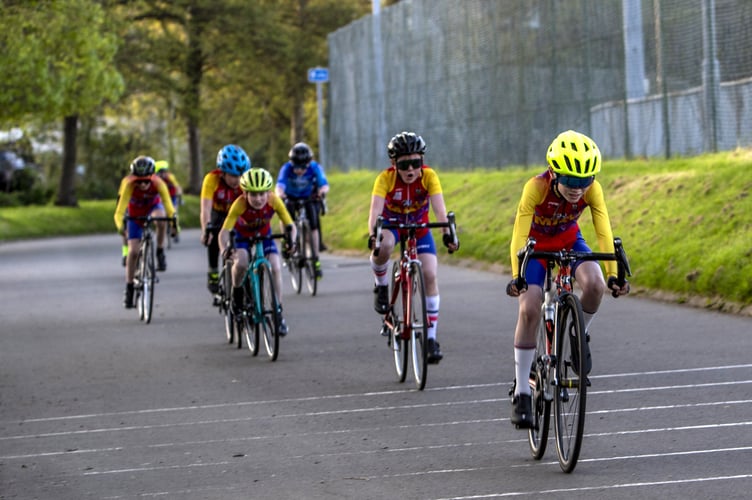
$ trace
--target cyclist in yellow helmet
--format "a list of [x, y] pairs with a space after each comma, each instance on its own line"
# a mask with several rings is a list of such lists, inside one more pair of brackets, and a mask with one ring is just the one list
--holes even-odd
[[[602, 157], [596, 143], [586, 135], [569, 129], [558, 135], [550, 145], [547, 155], [548, 170], [532, 178], [525, 184], [517, 210], [510, 248], [513, 278], [507, 286], [507, 295], [519, 298], [519, 314], [514, 337], [515, 385], [512, 401], [513, 406], [511, 420], [518, 428], [530, 428], [533, 424], [530, 388], [527, 382], [536, 347], [536, 329], [540, 319], [545, 267], [539, 260], [532, 260], [526, 265], [526, 283], [521, 283], [518, 276], [519, 268], [518, 251], [525, 246], [528, 236], [536, 239], [536, 250], [547, 251], [570, 250], [591, 251], [580, 232], [578, 220], [586, 208], [590, 210], [599, 247], [602, 252], [614, 252], [612, 230], [601, 184], [594, 178], [601, 170]], [[620, 287], [616, 284], [617, 268], [615, 261], [604, 262], [608, 279], [606, 283], [598, 261], [583, 261], [575, 264], [573, 274], [580, 288], [586, 331], [598, 309], [605, 290], [610, 289], [619, 295], [628, 294], [629, 282]], [[585, 342], [588, 372], [591, 364], [589, 348]]]
[[[249, 239], [258, 234], [268, 235], [272, 233], [271, 220], [275, 214], [279, 217], [290, 236], [288, 241], [295, 242], [296, 230], [291, 217], [283, 201], [271, 191], [273, 187], [273, 178], [267, 170], [253, 167], [240, 176], [240, 187], [243, 194], [232, 203], [219, 235], [219, 249], [226, 258], [231, 257], [234, 261], [232, 270], [233, 292], [233, 303], [236, 310], [243, 302], [243, 291], [240, 285], [249, 265]], [[282, 284], [281, 261], [278, 249], [273, 239], [264, 240], [264, 253], [271, 264], [279, 306], [282, 306]], [[230, 239], [230, 232], [235, 229], [235, 250], [232, 256], [228, 255]], [[281, 318], [278, 332], [283, 336], [289, 332], [285, 319]]]

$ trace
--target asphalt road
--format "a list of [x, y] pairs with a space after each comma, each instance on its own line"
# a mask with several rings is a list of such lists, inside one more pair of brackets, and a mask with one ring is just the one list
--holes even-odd
[[367, 259], [323, 254], [324, 275], [317, 297], [293, 295], [285, 275], [285, 314], [291, 330], [275, 363], [228, 345], [205, 285], [205, 253], [195, 231], [186, 231], [181, 242], [168, 251], [168, 267], [156, 289], [156, 309], [151, 325], [141, 324], [135, 311], [122, 309], [123, 272], [116, 235], [0, 244], [0, 499], [168, 498], [193, 499], [419, 499], [520, 497], [593, 498], [748, 498], [752, 485], [752, 404], [751, 319], [632, 298], [607, 298], [592, 328], [593, 374], [581, 461], [572, 475], [560, 472], [552, 442], [542, 462], [531, 459], [525, 433], [510, 426], [507, 391], [513, 375], [512, 335], [517, 302], [502, 295], [506, 276], [447, 266], [440, 267], [441, 305], [439, 337], [446, 359], [430, 368], [425, 392], [398, 382], [373, 308]]

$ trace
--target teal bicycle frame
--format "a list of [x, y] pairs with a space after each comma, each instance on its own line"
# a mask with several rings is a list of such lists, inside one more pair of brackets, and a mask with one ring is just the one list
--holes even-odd
[[281, 319], [281, 309], [278, 301], [271, 264], [264, 254], [264, 241], [268, 239], [284, 238], [285, 234], [272, 234], [270, 235], [256, 235], [249, 239], [249, 265], [241, 283], [246, 298], [242, 312], [236, 319], [239, 336], [243, 331], [246, 338], [247, 346], [254, 356], [258, 354], [262, 332], [266, 351], [271, 361], [275, 361], [279, 353], [279, 327]]

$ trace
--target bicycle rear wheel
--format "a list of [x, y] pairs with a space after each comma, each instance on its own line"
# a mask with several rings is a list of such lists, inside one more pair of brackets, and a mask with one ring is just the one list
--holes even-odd
[[563, 471], [568, 473], [574, 470], [580, 453], [584, 428], [586, 404], [587, 378], [584, 373], [583, 341], [585, 336], [582, 308], [579, 300], [574, 294], [564, 293], [560, 299], [559, 314], [556, 335], [554, 340], [556, 356], [556, 379], [558, 383], [554, 397], [555, 424], [557, 451], [560, 466]]
[[391, 306], [389, 314], [391, 322], [394, 327], [390, 329], [390, 344], [393, 354], [393, 359], [399, 383], [405, 382], [407, 374], [409, 355], [409, 349], [408, 340], [402, 338], [402, 334], [406, 326], [404, 323], [405, 290], [400, 279], [400, 262], [394, 262], [392, 270], [391, 296], [394, 296], [396, 288], [398, 290], [396, 298]]
[[545, 320], [542, 310], [541, 319], [537, 333], [537, 341], [534, 361], [529, 379], [531, 389], [534, 420], [532, 428], [528, 429], [528, 441], [533, 458], [540, 461], [546, 450], [550, 426], [551, 391], [548, 373], [548, 338]]
[[411, 262], [409, 273], [410, 279], [408, 297], [411, 339], [412, 365], [416, 386], [419, 390], [423, 390], [426, 384], [428, 367], [427, 358], [427, 340], [428, 320], [426, 306], [425, 288], [424, 279], [420, 262]]
[[223, 264], [222, 272], [219, 278], [219, 292], [220, 300], [219, 307], [224, 319], [225, 332], [226, 338], [229, 344], [234, 343], [235, 323], [235, 319], [232, 312], [232, 284], [231, 267], [228, 261]]
[[155, 266], [155, 256], [153, 242], [148, 237], [144, 242], [144, 254], [142, 274], [142, 291], [141, 300], [142, 302], [140, 314], [143, 310], [143, 321], [148, 324], [151, 320], [153, 307], [154, 288], [156, 271]]
[[303, 245], [302, 254], [305, 258], [304, 263], [304, 273], [307, 288], [311, 296], [315, 296], [317, 292], [317, 281], [314, 258], [315, 254], [313, 246], [313, 236], [309, 225], [306, 220], [302, 225], [302, 231], [301, 240]]
[[265, 262], [257, 268], [258, 275], [257, 276], [260, 293], [258, 304], [261, 309], [261, 321], [256, 324], [256, 335], [263, 333], [264, 344], [267, 354], [271, 361], [275, 361], [279, 353], [279, 326], [281, 319], [280, 310], [276, 296], [273, 278], [270, 268]]

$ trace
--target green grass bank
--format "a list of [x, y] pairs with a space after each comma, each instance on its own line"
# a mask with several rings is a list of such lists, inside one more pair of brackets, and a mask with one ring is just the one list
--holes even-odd
[[[604, 187], [614, 234], [622, 238], [632, 264], [634, 291], [681, 303], [752, 315], [752, 178], [747, 174], [752, 161], [752, 150], [737, 150], [698, 157], [666, 160], [607, 160], [598, 178]], [[448, 209], [455, 211], [462, 245], [460, 252], [450, 258], [442, 251], [442, 260], [509, 271], [509, 245], [516, 207], [524, 182], [545, 168], [542, 164], [536, 167], [453, 171], [439, 169]], [[80, 208], [30, 207], [0, 209], [0, 241], [114, 231], [114, 201], [82, 201]], [[331, 190], [328, 200], [329, 212], [322, 220], [327, 245], [333, 249], [366, 254], [367, 220], [371, 189], [376, 173], [371, 171], [329, 172]], [[198, 227], [198, 198], [186, 195], [181, 211], [181, 226]], [[586, 239], [594, 244], [592, 225], [587, 212], [580, 223]]]

